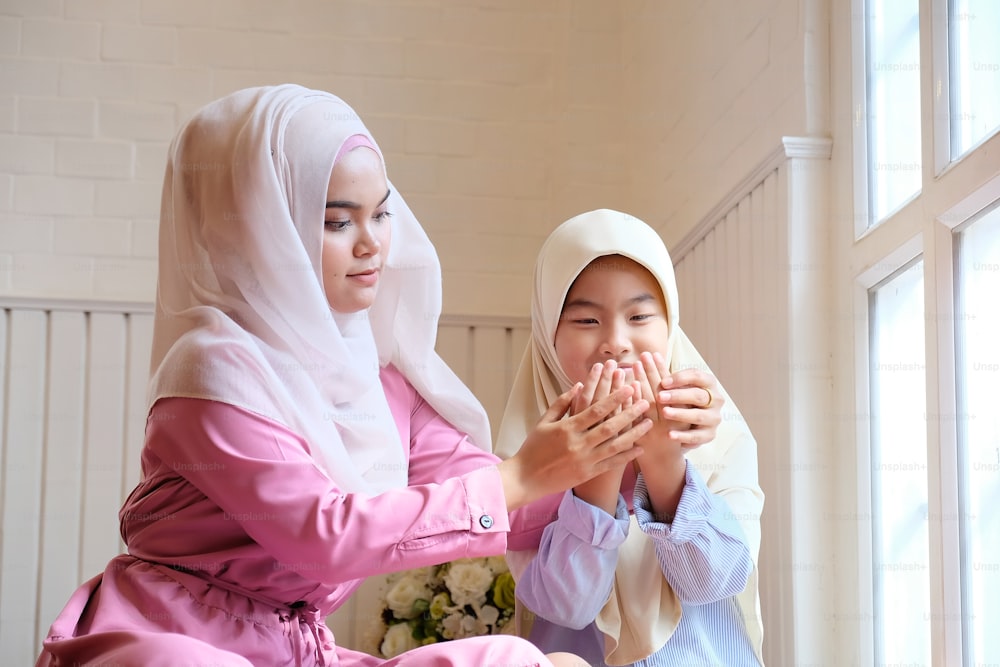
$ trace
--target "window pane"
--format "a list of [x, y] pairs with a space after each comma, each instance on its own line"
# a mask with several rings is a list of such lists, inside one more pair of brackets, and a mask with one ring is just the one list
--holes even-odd
[[952, 120], [952, 158], [958, 157], [1000, 127], [1000, 19], [1000, 3], [995, 0], [951, 0], [949, 15], [950, 78]]
[[996, 630], [1000, 615], [1000, 514], [997, 510], [1000, 505], [1000, 410], [997, 405], [1000, 389], [1000, 311], [997, 296], [1000, 292], [1000, 209], [996, 209], [961, 233], [959, 242], [958, 291], [959, 315], [957, 319], [959, 418], [960, 484], [963, 503], [961, 548], [964, 568], [963, 607], [966, 665], [1000, 664], [1000, 633]]
[[918, 417], [925, 414], [925, 376], [923, 266], [919, 261], [871, 292], [871, 369], [873, 564], [876, 664], [930, 665], [930, 624], [926, 420]]
[[867, 14], [867, 73], [869, 124], [868, 128], [869, 174], [869, 223], [880, 221], [919, 192], [921, 185], [921, 142], [919, 28], [918, 0], [870, 0]]

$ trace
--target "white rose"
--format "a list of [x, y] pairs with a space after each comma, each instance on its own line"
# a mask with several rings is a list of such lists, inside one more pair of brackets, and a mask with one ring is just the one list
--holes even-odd
[[500, 613], [499, 611], [495, 606], [487, 605], [476, 609], [478, 618], [485, 624], [489, 626], [496, 626], [498, 619], [499, 621]]
[[412, 637], [412, 631], [407, 623], [398, 623], [389, 627], [381, 644], [380, 649], [382, 655], [388, 658], [393, 658], [407, 651], [418, 647], [419, 643]]
[[457, 612], [446, 616], [441, 622], [442, 634], [446, 639], [460, 639], [484, 635], [488, 633], [488, 628], [480, 621], [473, 616], [465, 614], [461, 612]]
[[487, 592], [492, 584], [493, 576], [488, 567], [479, 562], [469, 561], [457, 561], [451, 565], [448, 572], [445, 576], [445, 582], [450, 592], [452, 600], [456, 605], [461, 606], [468, 604], [481, 604], [485, 603]]
[[463, 614], [459, 612], [455, 612], [446, 615], [440, 622], [441, 633], [444, 638], [450, 640], [456, 639], [459, 631], [460, 631]]
[[396, 617], [402, 619], [412, 619], [418, 614], [414, 609], [415, 600], [422, 599], [429, 601], [432, 597], [431, 591], [420, 577], [414, 576], [404, 576], [392, 585], [386, 595], [386, 604]]
[[406, 575], [415, 579], [425, 584], [429, 584], [432, 580], [435, 574], [435, 567], [429, 566], [427, 567], [417, 568], [407, 571]]
[[486, 562], [488, 567], [494, 576], [509, 570], [507, 562], [504, 556], [491, 556], [486, 558]]

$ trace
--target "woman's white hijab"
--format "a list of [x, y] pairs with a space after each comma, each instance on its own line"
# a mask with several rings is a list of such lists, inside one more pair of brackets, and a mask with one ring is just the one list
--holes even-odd
[[[652, 228], [631, 215], [602, 208], [576, 216], [555, 229], [543, 245], [536, 262], [532, 300], [532, 335], [523, 356], [500, 427], [495, 450], [503, 459], [512, 456], [549, 405], [572, 385], [558, 362], [554, 340], [566, 295], [579, 273], [595, 259], [609, 255], [622, 255], [644, 266], [658, 280], [667, 306], [669, 331], [664, 347], [671, 371], [692, 368], [710, 369], [679, 326], [679, 304], [672, 263], [663, 241]], [[681, 604], [661, 573], [653, 543], [640, 529], [632, 516], [628, 537], [620, 549], [611, 595], [595, 622], [605, 636], [605, 661], [610, 665], [628, 665], [650, 656], [665, 644], [680, 622]], [[759, 517], [764, 498], [757, 481], [756, 443], [734, 403], [720, 386], [726, 401], [715, 441], [689, 452], [686, 457], [701, 472], [709, 489], [725, 499], [743, 529], [755, 566], [745, 590], [737, 598], [756, 655], [761, 662], [762, 628], [758, 599], [756, 562], [760, 541]], [[522, 573], [535, 553], [508, 553], [514, 575]]]
[[359, 117], [345, 102], [330, 94], [289, 84], [240, 90], [202, 108], [182, 128], [170, 147], [161, 203], [158, 282], [148, 406], [165, 397], [196, 397], [229, 403], [280, 422], [303, 438], [319, 466], [345, 491], [373, 494], [407, 484], [407, 458], [378, 377], [380, 366], [393, 363], [437, 411], [481, 447], [489, 449], [490, 433], [486, 415], [479, 402], [433, 350], [441, 304], [440, 264], [432, 244], [398, 192], [389, 183], [392, 238], [375, 303], [366, 311], [347, 315], [331, 312], [322, 284], [321, 254], [327, 189], [337, 150], [353, 135], [363, 134], [382, 155]]

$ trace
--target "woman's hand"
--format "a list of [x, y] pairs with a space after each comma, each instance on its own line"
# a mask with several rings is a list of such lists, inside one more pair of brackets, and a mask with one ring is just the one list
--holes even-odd
[[683, 442], [677, 437], [685, 434], [690, 427], [689, 423], [668, 414], [664, 408], [670, 404], [660, 399], [663, 392], [658, 391], [666, 380], [670, 383], [671, 376], [664, 357], [658, 353], [642, 352], [639, 358], [639, 363], [633, 365], [633, 372], [640, 389], [640, 395], [650, 403], [651, 407], [647, 415], [653, 422], [653, 427], [643, 439], [643, 443], [648, 445], [647, 449], [652, 447], [675, 450], [675, 456], [682, 456]]
[[624, 466], [641, 454], [642, 449], [633, 445], [647, 432], [653, 424], [642, 416], [649, 410], [649, 403], [642, 399], [632, 401], [634, 390], [631, 386], [619, 387], [575, 414], [564, 418], [583, 386], [580, 382], [555, 401], [527, 437], [519, 451], [512, 457], [498, 464], [509, 511], [545, 496], [574, 487], [602, 473]]
[[683, 429], [678, 429], [672, 432], [672, 437], [686, 449], [693, 449], [712, 441], [715, 437], [722, 420], [722, 408], [726, 400], [722, 393], [715, 376], [708, 372], [695, 369], [686, 369], [674, 373], [662, 376], [657, 402], [658, 412], [667, 419], [684, 425]]
[[714, 437], [721, 419], [721, 407], [723, 400], [715, 378], [711, 374], [693, 369], [684, 370], [671, 374], [662, 355], [648, 352], [640, 355], [641, 364], [634, 366], [644, 398], [656, 387], [655, 411], [657, 420], [651, 432], [638, 442], [644, 447], [644, 454], [636, 460], [646, 482], [653, 515], [660, 521], [671, 522], [684, 489], [686, 477], [685, 452], [710, 442]]

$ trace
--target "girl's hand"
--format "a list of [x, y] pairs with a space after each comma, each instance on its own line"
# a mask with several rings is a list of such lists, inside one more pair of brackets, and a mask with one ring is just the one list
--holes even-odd
[[[575, 495], [582, 500], [596, 507], [603, 508], [608, 514], [615, 515], [623, 474], [627, 464], [626, 462], [575, 486], [573, 490]], [[625, 386], [626, 372], [618, 368], [614, 361], [608, 361], [603, 364], [595, 364], [590, 371], [579, 394], [574, 401], [573, 412], [579, 412], [595, 401], [600, 400]], [[630, 396], [616, 412], [629, 408], [633, 403]], [[638, 383], [633, 383], [633, 395], [639, 395]]]

